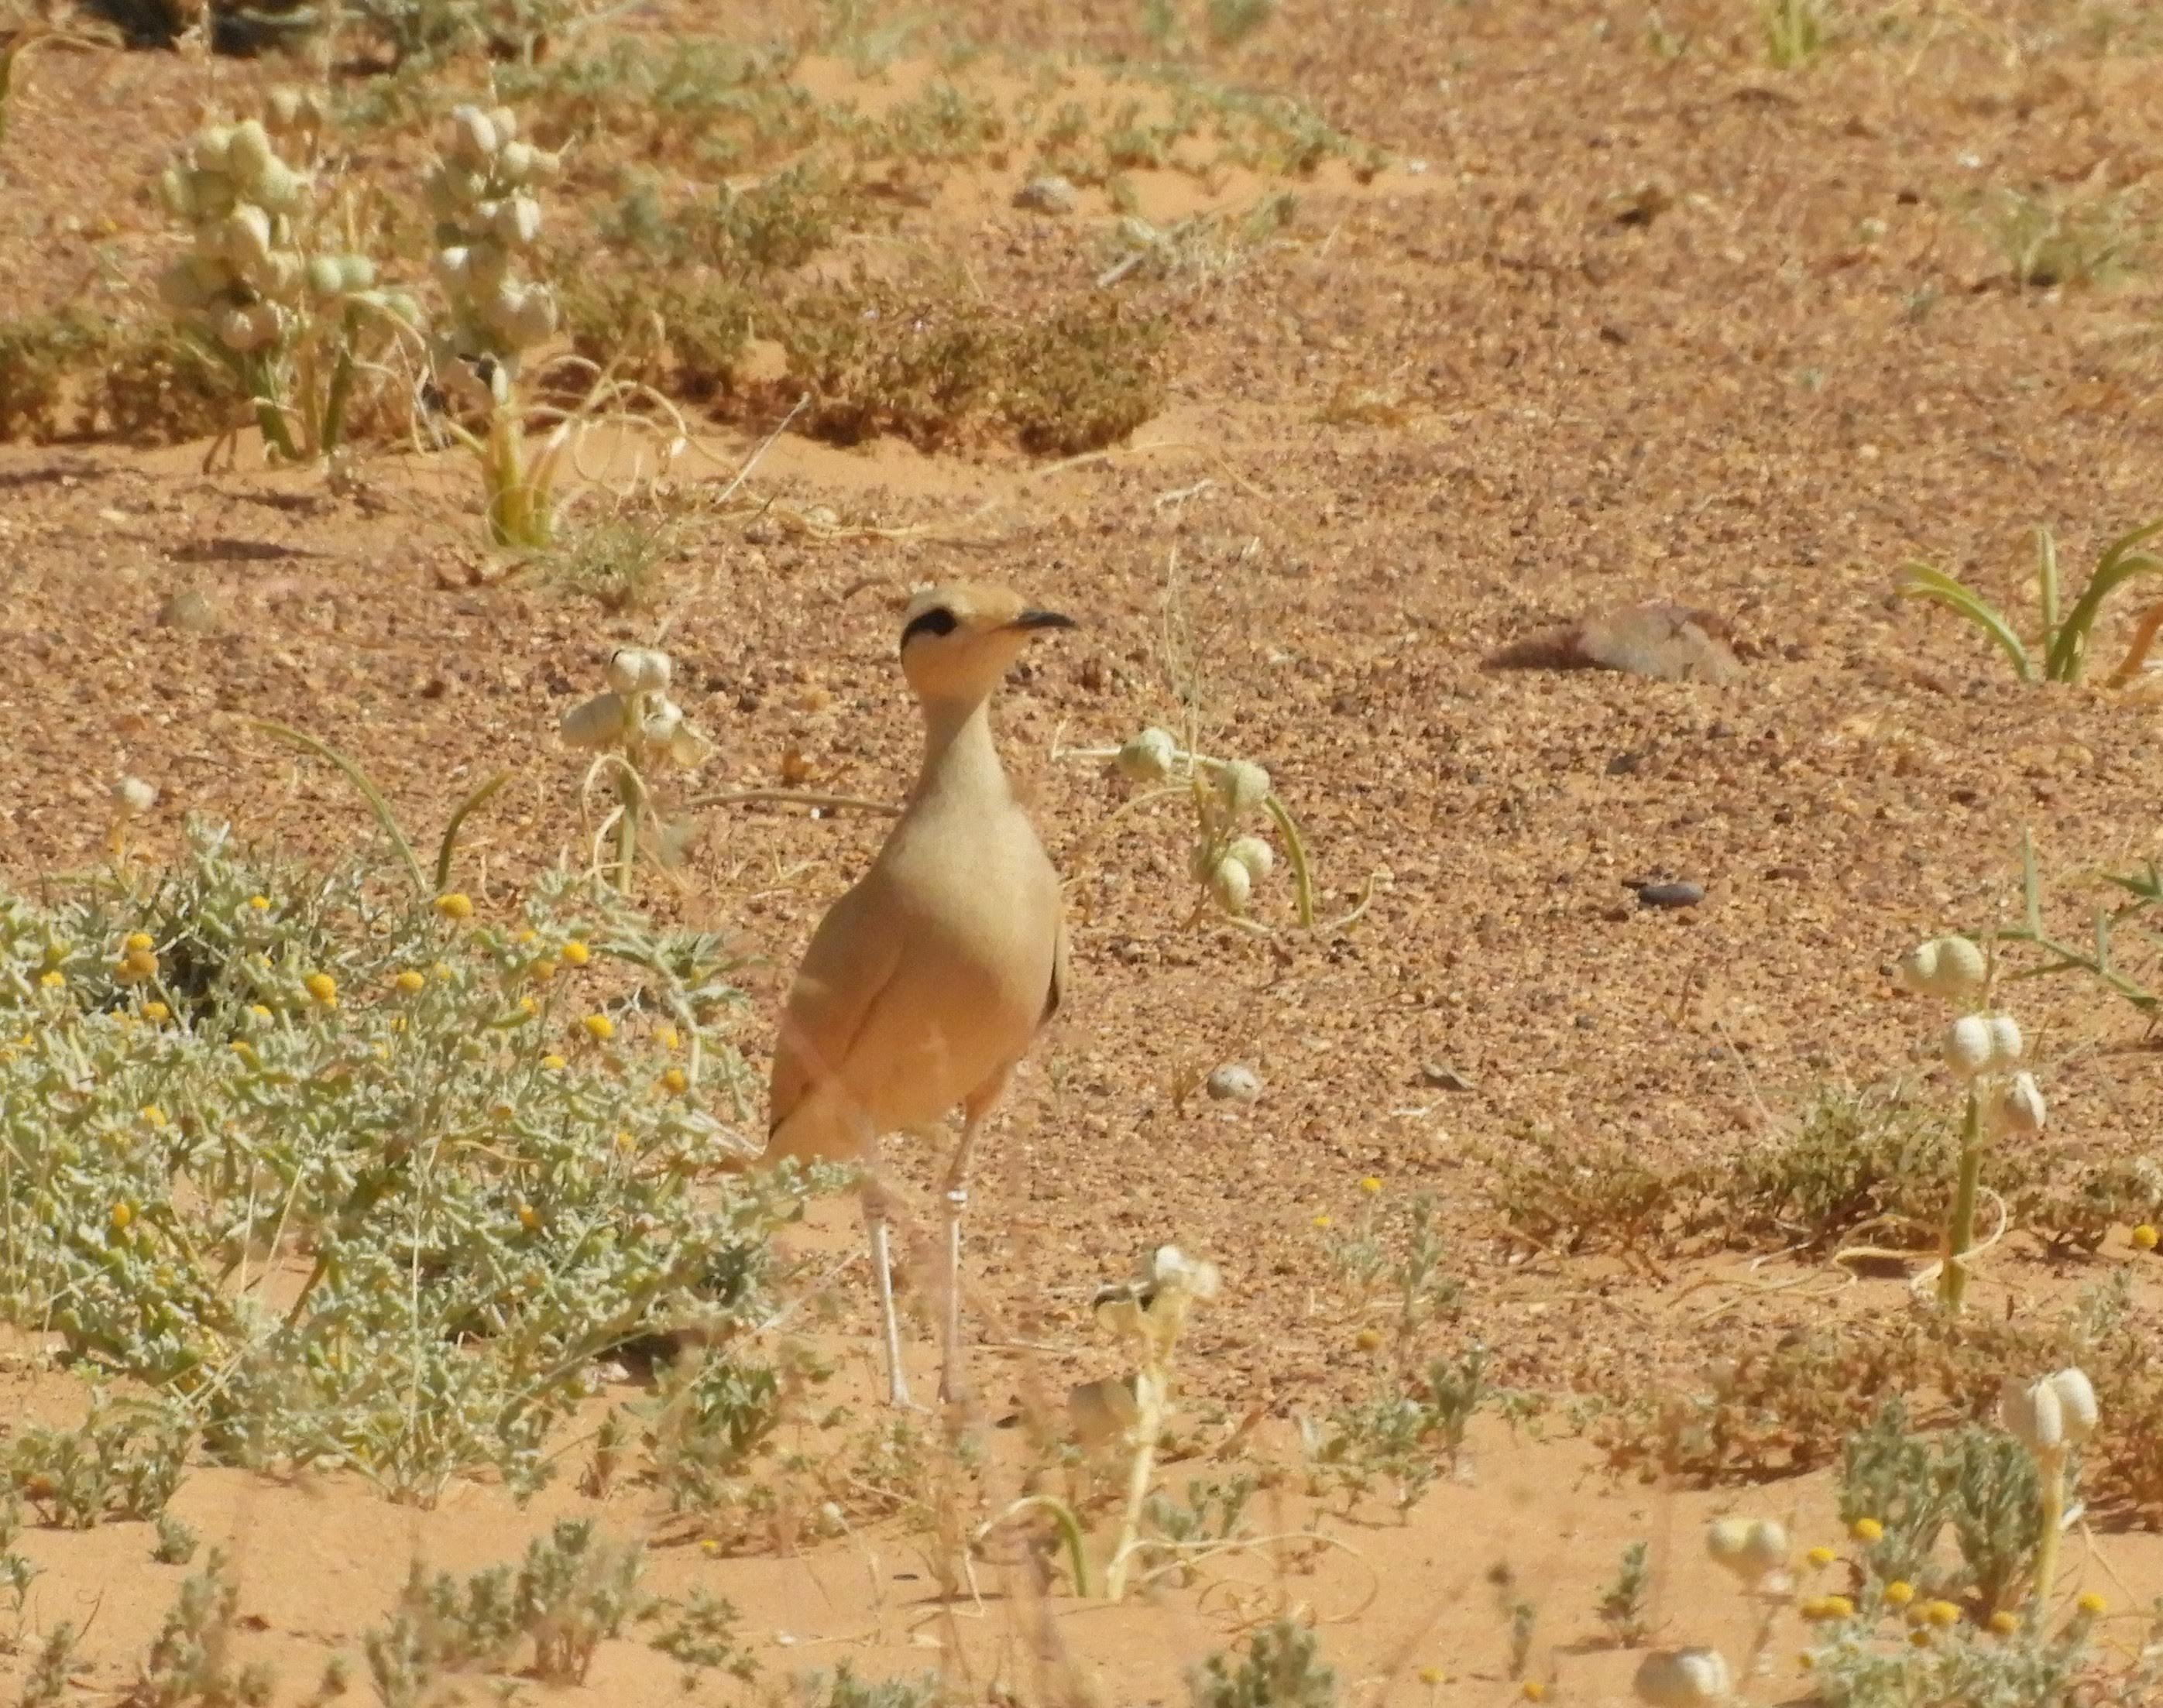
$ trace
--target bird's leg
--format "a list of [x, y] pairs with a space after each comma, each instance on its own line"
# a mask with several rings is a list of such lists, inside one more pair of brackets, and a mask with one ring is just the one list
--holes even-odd
[[904, 1409], [912, 1406], [903, 1366], [899, 1324], [894, 1298], [889, 1245], [890, 1207], [884, 1183], [878, 1176], [876, 1140], [867, 1145], [862, 1192], [864, 1218], [869, 1237], [872, 1264], [882, 1314], [882, 1325], [889, 1384], [888, 1403]]
[[965, 1397], [960, 1329], [961, 1221], [967, 1203], [968, 1172], [978, 1132], [1005, 1084], [1003, 1073], [992, 1084], [972, 1095], [964, 1105], [965, 1117], [960, 1141], [946, 1175], [944, 1189], [946, 1256], [940, 1401], [942, 1404], [953, 1402]]

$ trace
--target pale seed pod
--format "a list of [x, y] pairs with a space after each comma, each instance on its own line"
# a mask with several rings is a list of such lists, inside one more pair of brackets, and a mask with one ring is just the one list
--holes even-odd
[[2037, 1455], [2061, 1451], [2066, 1437], [2062, 1398], [2050, 1377], [2030, 1385], [2024, 1384], [2016, 1377], [2007, 1377], [2002, 1386], [1999, 1411], [2001, 1426]]
[[238, 354], [248, 354], [264, 342], [249, 309], [228, 306], [216, 319], [216, 331], [221, 342], [228, 349]]
[[2009, 1068], [2019, 1062], [2024, 1050], [2024, 1042], [2019, 1024], [2011, 1015], [2000, 1013], [1988, 1017], [1991, 1046], [1991, 1068], [2001, 1069]]
[[1730, 1516], [1714, 1520], [1707, 1526], [1706, 1545], [1709, 1557], [1731, 1570], [1736, 1570], [1748, 1543], [1752, 1525], [1750, 1520], [1736, 1516]]
[[516, 313], [512, 316], [505, 333], [516, 346], [526, 347], [542, 343], [554, 334], [558, 323], [558, 311], [553, 296], [545, 286], [537, 285], [527, 289]]
[[1942, 994], [1956, 999], [1981, 992], [1988, 972], [1982, 949], [1970, 938], [1953, 934], [1939, 939], [1939, 974]]
[[1919, 944], [1903, 957], [1899, 964], [1899, 978], [1906, 987], [1919, 994], [1934, 994], [1938, 979], [1939, 946], [1936, 939], [1929, 939]]
[[553, 182], [560, 177], [562, 170], [562, 158], [559, 153], [536, 148], [527, 170], [530, 181], [543, 185]]
[[300, 255], [290, 250], [274, 251], [263, 263], [249, 272], [248, 281], [264, 296], [278, 302], [290, 302], [298, 295], [305, 279], [305, 269]]
[[254, 347], [259, 347], [275, 342], [284, 328], [284, 318], [279, 308], [269, 301], [260, 301], [249, 306], [244, 311], [249, 319], [254, 339]]
[[657, 750], [667, 749], [683, 723], [683, 716], [680, 705], [663, 697], [643, 718], [640, 734], [644, 743]]
[[475, 106], [464, 103], [454, 108], [450, 115], [453, 156], [469, 165], [484, 166], [499, 148], [499, 138], [489, 117]]
[[229, 136], [225, 157], [225, 170], [243, 185], [252, 185], [255, 179], [275, 157], [269, 136], [262, 122], [251, 118], [234, 127]]
[[1227, 849], [1227, 854], [1246, 868], [1252, 880], [1258, 884], [1270, 876], [1274, 866], [1275, 854], [1269, 844], [1260, 838], [1250, 835], [1234, 838]]
[[252, 198], [272, 213], [287, 215], [298, 212], [305, 200], [307, 181], [282, 161], [271, 159], [246, 185]]
[[360, 253], [348, 253], [338, 259], [343, 290], [348, 293], [357, 293], [370, 290], [375, 285], [376, 274], [373, 261]]
[[1785, 1566], [1789, 1554], [1789, 1539], [1784, 1526], [1773, 1519], [1759, 1519], [1749, 1526], [1741, 1556], [1749, 1570], [1748, 1575], [1754, 1582]]
[[1238, 860], [1227, 856], [1218, 863], [1211, 875], [1209, 887], [1212, 898], [1219, 908], [1228, 915], [1237, 917], [1244, 913], [1251, 896], [1253, 881], [1247, 867]]
[[191, 150], [191, 163], [200, 171], [222, 174], [228, 171], [228, 152], [233, 133], [229, 126], [211, 126], [199, 132], [193, 140]]
[[480, 306], [479, 318], [490, 330], [507, 339], [511, 339], [526, 296], [526, 288], [506, 279], [497, 284]]
[[621, 738], [625, 729], [627, 708], [621, 693], [612, 692], [593, 697], [564, 713], [558, 728], [563, 739], [576, 747], [594, 751], [606, 747]]
[[1115, 769], [1129, 781], [1140, 783], [1158, 781], [1171, 775], [1178, 751], [1177, 743], [1171, 733], [1155, 726], [1143, 729], [1121, 747], [1114, 760]]
[[1944, 1059], [1962, 1079], [1972, 1079], [1990, 1067], [1993, 1052], [1991, 1023], [1986, 1016], [1968, 1014], [1956, 1020], [1947, 1027], [1943, 1045]]
[[667, 652], [656, 649], [636, 649], [637, 688], [640, 692], [665, 693], [673, 679], [673, 662]]
[[612, 653], [606, 665], [605, 673], [609, 687], [617, 693], [626, 696], [638, 692], [642, 678], [641, 665], [642, 649], [633, 647], [621, 647]]
[[117, 781], [111, 791], [115, 807], [124, 816], [134, 817], [147, 812], [155, 805], [159, 793], [154, 786], [137, 776], [125, 776]]
[[515, 112], [505, 106], [497, 106], [489, 110], [486, 115], [496, 137], [498, 149], [516, 139], [519, 123]]
[[196, 212], [191, 190], [193, 175], [176, 165], [167, 166], [160, 174], [158, 182], [159, 200], [166, 212], [177, 218], [191, 218]]
[[2084, 1371], [2071, 1366], [2055, 1373], [2047, 1380], [2059, 1402], [2065, 1438], [2074, 1444], [2084, 1441], [2093, 1434], [2099, 1419], [2099, 1409], [2092, 1385]]
[[510, 259], [507, 251], [490, 238], [481, 238], [469, 245], [467, 269], [470, 290], [478, 295], [493, 291], [505, 281], [509, 273]]
[[1698, 1648], [1649, 1653], [1642, 1662], [1633, 1678], [1632, 1694], [1649, 1708], [1715, 1708], [1731, 1700], [1734, 1683], [1732, 1672], [1721, 1653], [1711, 1648]]
[[1248, 761], [1233, 761], [1220, 770], [1217, 781], [1218, 796], [1234, 823], [1260, 809], [1270, 793], [1270, 780], [1265, 768]]
[[319, 297], [332, 298], [340, 295], [345, 291], [344, 274], [340, 257], [329, 255], [317, 255], [309, 259], [306, 269], [307, 281], [310, 290]]
[[531, 197], [516, 194], [498, 204], [490, 222], [495, 238], [507, 248], [516, 249], [527, 248], [537, 243], [542, 228], [542, 212], [538, 203]]
[[269, 215], [261, 208], [243, 201], [220, 224], [220, 248], [224, 258], [237, 267], [244, 269], [262, 260], [271, 250], [271, 230]]
[[385, 312], [409, 326], [418, 327], [421, 319], [421, 311], [416, 300], [409, 294], [401, 291], [391, 291], [382, 294], [380, 304]]
[[2002, 1131], [2021, 1136], [2034, 1136], [2045, 1129], [2047, 1111], [2045, 1103], [2032, 1073], [2024, 1071], [2018, 1073], [2000, 1089], [1994, 1110], [1997, 1124]]
[[470, 276], [471, 251], [463, 246], [449, 248], [438, 251], [433, 259], [433, 271], [446, 290], [455, 295], [464, 288]]
[[230, 212], [237, 202], [237, 192], [232, 180], [223, 173], [196, 170], [187, 175], [188, 192], [194, 217], [199, 220], [218, 219]]
[[702, 764], [713, 750], [712, 744], [686, 721], [678, 727], [672, 737], [667, 749], [667, 755], [671, 763], [681, 768], [690, 769]]
[[530, 179], [533, 170], [533, 159], [537, 151], [527, 142], [513, 140], [505, 144], [497, 158], [497, 173], [502, 180], [514, 186], [521, 185]]
[[290, 133], [302, 128], [302, 99], [301, 91], [290, 86], [280, 86], [270, 91], [265, 102], [265, 121], [271, 129], [282, 133]]

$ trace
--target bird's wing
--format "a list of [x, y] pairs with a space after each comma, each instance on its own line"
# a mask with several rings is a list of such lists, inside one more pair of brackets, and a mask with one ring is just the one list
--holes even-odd
[[845, 1061], [878, 998], [899, 969], [903, 945], [892, 910], [879, 906], [871, 889], [876, 872], [845, 894], [830, 909], [814, 933], [788, 995], [779, 1031], [770, 1084], [769, 1134], [778, 1131], [819, 1081], [835, 1072]]
[[1062, 916], [1056, 921], [1055, 927], [1054, 962], [1046, 1000], [1040, 1021], [1040, 1028], [1049, 1022], [1060, 1010], [1069, 985], [1069, 943], [1065, 922]]

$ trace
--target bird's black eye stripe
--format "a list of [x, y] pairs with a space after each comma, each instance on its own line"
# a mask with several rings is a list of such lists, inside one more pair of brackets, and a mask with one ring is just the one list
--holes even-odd
[[904, 649], [910, 640], [919, 634], [942, 635], [952, 633], [958, 627], [958, 620], [952, 611], [943, 606], [935, 606], [914, 618], [905, 627], [900, 641]]

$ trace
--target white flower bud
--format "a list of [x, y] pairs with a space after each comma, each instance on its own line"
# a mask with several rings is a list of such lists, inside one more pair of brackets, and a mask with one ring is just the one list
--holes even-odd
[[1706, 1538], [1707, 1552], [1713, 1559], [1731, 1570], [1736, 1570], [1748, 1543], [1752, 1525], [1750, 1521], [1740, 1517], [1730, 1516], [1714, 1520], [1708, 1526]]
[[234, 127], [228, 136], [224, 170], [244, 185], [252, 183], [258, 175], [275, 158], [269, 135], [260, 121], [250, 118]]
[[1944, 1060], [1962, 1078], [1971, 1079], [1989, 1068], [1993, 1054], [1992, 1029], [1988, 1018], [1979, 1014], [1961, 1016], [1947, 1026], [1943, 1046]]
[[1641, 1663], [1633, 1679], [1633, 1693], [1650, 1708], [1715, 1708], [1732, 1700], [1733, 1674], [1723, 1655], [1717, 1650], [1702, 1648], [1650, 1653]]
[[1274, 866], [1274, 853], [1269, 844], [1260, 838], [1250, 835], [1234, 838], [1227, 849], [1228, 857], [1239, 862], [1246, 868], [1251, 880], [1256, 884], [1270, 876]]
[[1270, 794], [1270, 780], [1265, 768], [1247, 761], [1234, 761], [1222, 768], [1217, 780], [1218, 792], [1231, 819], [1235, 823], [1259, 810]]
[[2009, 1068], [2019, 1062], [2024, 1052], [2024, 1043], [2019, 1024], [2010, 1014], [1995, 1014], [1988, 1017], [1991, 1045], [1991, 1068], [2000, 1069]]
[[516, 249], [530, 247], [538, 240], [542, 226], [542, 212], [538, 203], [532, 197], [516, 194], [499, 203], [490, 222], [494, 235], [505, 247]]
[[132, 776], [124, 776], [114, 785], [112, 793], [113, 802], [118, 810], [125, 816], [137, 816], [149, 811], [156, 803], [159, 793], [155, 787], [140, 778]]
[[2094, 1433], [2099, 1416], [2097, 1397], [2089, 1378], [2078, 1367], [2068, 1367], [2056, 1372], [2047, 1380], [2059, 1402], [2062, 1429], [2066, 1439], [2075, 1444], [2085, 1440]]
[[604, 749], [621, 738], [626, 724], [626, 707], [620, 693], [610, 692], [591, 697], [564, 714], [558, 727], [563, 738], [576, 747], [591, 750]]
[[456, 295], [465, 288], [470, 273], [470, 249], [463, 246], [455, 246], [438, 251], [433, 260], [433, 271], [448, 293]]
[[2002, 1386], [1999, 1411], [2000, 1425], [2038, 1455], [2061, 1449], [2066, 1436], [2061, 1396], [2050, 1377], [2031, 1385], [2024, 1385], [2016, 1377], [2007, 1377]]
[[455, 158], [469, 165], [483, 166], [499, 148], [499, 138], [490, 118], [474, 105], [463, 104], [454, 108], [450, 116], [453, 129], [452, 149]]
[[2001, 1089], [1994, 1109], [1997, 1126], [2003, 1131], [2023, 1136], [2033, 1136], [2045, 1130], [2047, 1107], [2033, 1074], [2023, 1070]]
[[1178, 750], [1176, 741], [1169, 731], [1152, 726], [1139, 733], [1120, 748], [1113, 763], [1119, 774], [1129, 781], [1144, 783], [1160, 781], [1171, 774]]
[[1235, 917], [1244, 914], [1251, 896], [1253, 880], [1248, 868], [1238, 859], [1227, 856], [1218, 863], [1210, 876], [1209, 887], [1212, 899], [1224, 913]]

